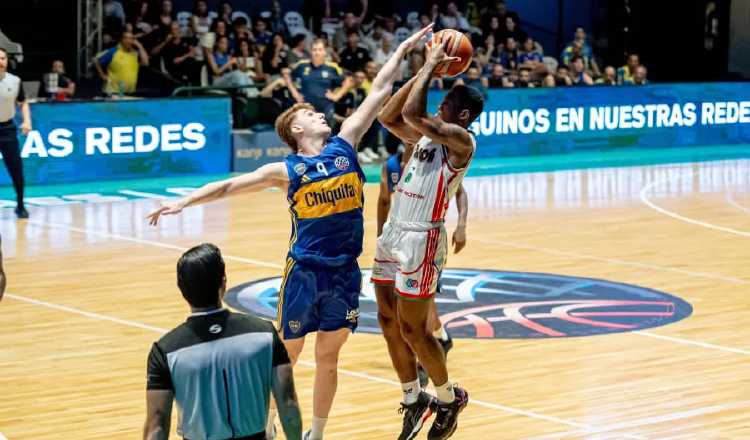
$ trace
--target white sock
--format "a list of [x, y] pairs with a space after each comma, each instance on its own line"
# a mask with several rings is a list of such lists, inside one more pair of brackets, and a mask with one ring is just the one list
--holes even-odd
[[273, 434], [275, 421], [277, 410], [272, 408], [273, 409], [269, 409], [269, 411], [266, 428], [265, 427], [266, 436], [269, 437]]
[[409, 405], [416, 402], [421, 391], [421, 387], [418, 379], [411, 382], [401, 384], [403, 392], [404, 398], [404, 404]]
[[438, 339], [444, 341], [448, 339], [448, 335], [444, 327], [441, 325], [440, 329], [433, 332], [433, 336]]
[[326, 418], [321, 418], [313, 416], [312, 421], [311, 433], [309, 439], [310, 440], [323, 440], [323, 433], [326, 423], [328, 419]]
[[436, 391], [438, 400], [442, 403], [452, 403], [455, 399], [455, 394], [454, 390], [453, 385], [449, 379], [445, 384], [435, 386]]

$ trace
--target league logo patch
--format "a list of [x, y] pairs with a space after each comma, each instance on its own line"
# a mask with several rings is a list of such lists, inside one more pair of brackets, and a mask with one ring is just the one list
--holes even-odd
[[399, 173], [391, 173], [391, 180], [393, 184], [397, 184], [400, 178]]
[[[692, 313], [692, 306], [682, 299], [667, 293], [639, 286], [597, 279], [549, 274], [468, 269], [445, 269], [441, 275], [439, 292], [435, 298], [441, 320], [454, 338], [518, 338], [535, 339], [591, 336], [636, 331], [670, 324], [689, 317]], [[272, 319], [276, 314], [281, 276], [247, 283], [228, 290], [224, 300], [234, 308]], [[358, 332], [380, 333], [374, 287], [370, 280], [371, 270], [362, 270], [363, 280], [358, 313]], [[289, 328], [299, 332], [300, 322], [289, 322]], [[409, 279], [405, 284], [418, 286], [418, 280]], [[354, 318], [353, 311], [348, 311], [347, 319]]]
[[298, 163], [293, 168], [296, 174], [301, 176], [304, 175], [307, 169], [307, 166], [303, 163]]
[[288, 325], [290, 329], [293, 333], [298, 333], [301, 327], [301, 323], [298, 321], [289, 321]]
[[415, 279], [407, 279], [405, 283], [406, 287], [410, 288], [411, 289], [415, 289], [419, 287], [419, 282]]
[[350, 164], [349, 160], [345, 157], [344, 156], [340, 156], [335, 159], [334, 163], [337, 169], [342, 170], [342, 171], [348, 169]]

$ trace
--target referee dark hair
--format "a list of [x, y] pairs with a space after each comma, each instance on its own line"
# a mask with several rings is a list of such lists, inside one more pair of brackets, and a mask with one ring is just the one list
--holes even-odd
[[169, 439], [172, 400], [177, 402], [179, 418], [177, 433], [188, 440], [226, 439], [265, 440], [265, 429], [272, 390], [286, 436], [289, 440], [301, 440], [302, 421], [295, 391], [291, 365], [287, 352], [272, 323], [256, 317], [231, 312], [221, 306], [226, 286], [225, 266], [219, 249], [211, 244], [202, 244], [184, 252], [177, 265], [178, 285], [192, 312], [187, 320], [153, 344], [148, 360], [147, 397], [147, 417], [144, 428], [143, 440]]
[[32, 130], [30, 109], [25, 97], [20, 78], [7, 72], [8, 58], [8, 52], [0, 47], [0, 152], [2, 153], [4, 162], [12, 179], [17, 198], [17, 205], [15, 211], [18, 218], [28, 218], [29, 214], [25, 208], [23, 199], [24, 187], [24, 177], [19, 145], [17, 137], [17, 128], [14, 122], [14, 118], [16, 114], [16, 105], [21, 104], [23, 121], [21, 127], [22, 134], [26, 135]]

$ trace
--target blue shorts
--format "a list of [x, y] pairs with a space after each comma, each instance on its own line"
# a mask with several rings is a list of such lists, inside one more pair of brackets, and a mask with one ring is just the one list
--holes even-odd
[[293, 339], [303, 337], [308, 333], [318, 331], [333, 331], [348, 327], [353, 331], [357, 328], [359, 313], [359, 299], [362, 279], [360, 270], [356, 261], [343, 266], [322, 268], [305, 265], [289, 259], [279, 294], [278, 317], [278, 324], [284, 339]]

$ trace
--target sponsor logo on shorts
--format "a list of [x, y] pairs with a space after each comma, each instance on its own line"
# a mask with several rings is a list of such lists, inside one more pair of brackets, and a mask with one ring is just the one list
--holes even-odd
[[405, 283], [406, 287], [410, 288], [411, 289], [415, 289], [419, 287], [419, 282], [415, 279], [407, 279]]
[[355, 310], [350, 310], [347, 312], [346, 319], [353, 324], [357, 324], [359, 316], [360, 316], [359, 309], [353, 309]]
[[220, 324], [215, 324], [211, 326], [210, 326], [208, 330], [209, 332], [213, 334], [217, 334], [221, 332], [223, 330]]
[[348, 169], [350, 165], [349, 159], [343, 156], [339, 156], [335, 159], [334, 164], [338, 169], [343, 171], [344, 170]]
[[296, 174], [301, 176], [302, 175], [306, 173], [307, 168], [306, 164], [302, 163], [299, 163], [294, 166], [294, 170]]
[[293, 333], [297, 333], [300, 329], [301, 327], [301, 325], [300, 321], [289, 321], [288, 324], [288, 326]]
[[[467, 269], [446, 269], [441, 273], [439, 293], [435, 296], [439, 314], [449, 333], [456, 338], [523, 338], [536, 339], [592, 336], [635, 331], [671, 324], [692, 315], [692, 306], [682, 299], [667, 293], [643, 287], [597, 279], [548, 274]], [[230, 289], [224, 300], [232, 307], [271, 319], [275, 318], [281, 277], [250, 282]], [[370, 283], [370, 270], [362, 270], [363, 280], [358, 309], [347, 312], [347, 319], [353, 318], [356, 310], [359, 331], [380, 334], [374, 286]], [[299, 328], [299, 322], [289, 322], [289, 329]]]

